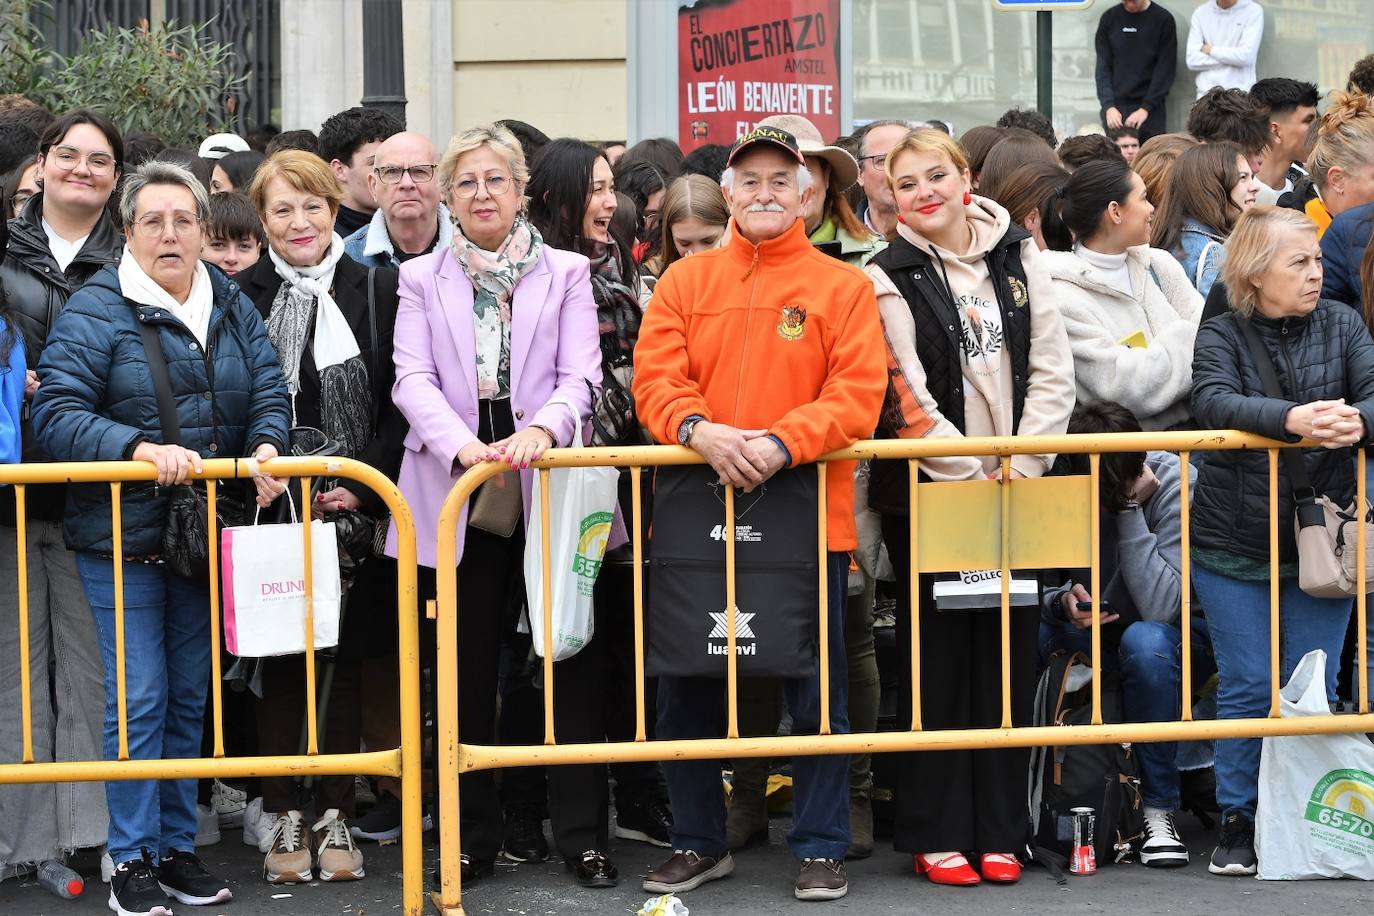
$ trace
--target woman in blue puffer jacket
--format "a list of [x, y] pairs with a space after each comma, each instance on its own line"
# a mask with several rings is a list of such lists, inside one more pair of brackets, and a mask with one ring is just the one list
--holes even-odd
[[[234, 281], [198, 262], [209, 198], [191, 172], [169, 163], [150, 162], [127, 177], [119, 208], [127, 243], [119, 266], [106, 266], [72, 297], [53, 324], [38, 369], [40, 384], [34, 403], [34, 423], [41, 445], [57, 461], [144, 460], [158, 466], [157, 485], [127, 485], [122, 494], [124, 631], [128, 753], [133, 759], [198, 758], [210, 663], [208, 586], [171, 573], [159, 560], [169, 504], [167, 486], [185, 482], [206, 457], [249, 456], [268, 461], [286, 449], [289, 409], [286, 385], [261, 318]], [[105, 789], [110, 812], [108, 850], [115, 867], [110, 904], [120, 914], [170, 913], [169, 895], [188, 905], [219, 903], [231, 897], [227, 884], [211, 875], [193, 852], [197, 824], [195, 779], [170, 781], [110, 781]], [[110, 488], [102, 483], [71, 486], [64, 521], [65, 544], [77, 553], [77, 566], [96, 621], [105, 673], [104, 755], [113, 760], [119, 751], [114, 574]], [[171, 386], [182, 445], [166, 444], [140, 324], [155, 325]], [[260, 476], [254, 479], [259, 504], [267, 505], [286, 488], [283, 482]]]

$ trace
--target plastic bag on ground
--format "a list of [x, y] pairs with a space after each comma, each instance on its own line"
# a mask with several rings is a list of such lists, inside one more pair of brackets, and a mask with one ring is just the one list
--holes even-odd
[[663, 895], [657, 898], [649, 898], [635, 916], [689, 916], [689, 910], [683, 902], [675, 895]]

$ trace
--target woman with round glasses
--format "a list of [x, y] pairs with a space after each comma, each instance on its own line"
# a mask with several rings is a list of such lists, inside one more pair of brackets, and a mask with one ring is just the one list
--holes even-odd
[[[33, 422], [39, 444], [57, 461], [144, 461], [156, 466], [156, 483], [126, 484], [122, 493], [122, 565], [116, 568], [110, 487], [103, 484], [70, 485], [62, 528], [95, 620], [104, 672], [104, 702], [103, 759], [114, 760], [121, 751], [119, 713], [126, 712], [127, 751], [132, 760], [198, 758], [210, 671], [210, 597], [207, 583], [175, 574], [160, 560], [169, 510], [169, 485], [185, 483], [208, 457], [273, 459], [286, 448], [289, 403], [282, 375], [261, 319], [233, 280], [199, 262], [209, 197], [192, 172], [169, 163], [148, 162], [126, 180], [119, 205], [127, 243], [118, 266], [107, 265], [72, 297], [54, 323], [39, 365], [40, 386], [34, 401]], [[169, 896], [189, 906], [230, 900], [229, 885], [209, 873], [194, 851], [197, 822], [195, 779], [172, 780], [111, 780], [104, 787], [109, 809], [108, 849], [115, 868], [109, 906], [121, 914], [170, 913]], [[167, 444], [150, 375], [149, 345], [161, 349], [182, 444]], [[261, 475], [254, 480], [258, 504], [265, 507], [284, 491], [285, 483]], [[121, 710], [116, 690], [118, 641], [123, 645], [126, 710]], [[117, 589], [123, 587], [122, 637], [117, 617]], [[144, 327], [156, 334], [145, 346]]]
[[375, 150], [374, 166], [366, 181], [377, 206], [369, 222], [345, 238], [345, 254], [364, 266], [382, 266], [397, 270], [405, 261], [450, 246], [453, 233], [451, 214], [441, 201], [435, 174], [439, 154], [433, 144], [421, 134], [405, 131], [385, 139]]
[[[532, 474], [527, 468], [549, 448], [582, 443], [578, 422], [586, 418], [602, 376], [597, 318], [587, 257], [549, 247], [523, 212], [528, 172], [520, 142], [503, 126], [485, 125], [464, 130], [452, 140], [439, 165], [436, 181], [456, 223], [451, 246], [403, 264], [395, 336], [395, 403], [410, 424], [398, 484], [414, 513], [422, 599], [435, 596], [435, 547], [440, 509], [457, 479], [468, 468], [484, 462], [501, 462], [523, 473], [487, 485], [465, 511], [458, 529], [459, 709], [465, 743], [496, 743], [496, 701], [501, 637], [510, 620], [506, 613], [519, 589]], [[503, 841], [503, 817], [492, 771], [461, 775], [462, 882], [491, 874]], [[614, 883], [614, 875], [598, 869], [586, 876], [598, 886]], [[388, 536], [387, 553], [396, 553], [395, 525]]]
[[[337, 444], [339, 455], [364, 461], [393, 478], [398, 471], [405, 426], [389, 397], [394, 375], [391, 347], [397, 304], [397, 274], [388, 268], [365, 269], [344, 254], [344, 242], [333, 230], [342, 192], [324, 160], [303, 150], [282, 150], [259, 168], [249, 192], [269, 242], [267, 255], [237, 278], [258, 310], [283, 369], [290, 398], [293, 440], [315, 429]], [[326, 776], [313, 781], [312, 792], [316, 820], [308, 821], [292, 777], [263, 778], [263, 811], [275, 815], [263, 871], [269, 883], [309, 883], [315, 866], [321, 881], [355, 880], [364, 877], [364, 858], [353, 842], [350, 823], [355, 815], [354, 781], [351, 776]], [[362, 558], [349, 587], [349, 611], [343, 617], [326, 717], [319, 723], [322, 753], [356, 753], [361, 737], [362, 662], [373, 636], [370, 629], [393, 623], [397, 568], [390, 559]], [[265, 701], [257, 704], [260, 754], [295, 754], [306, 704], [303, 655], [263, 659], [261, 672]], [[311, 509], [334, 520], [340, 511], [384, 518], [386, 505], [367, 486], [345, 480], [326, 484]]]
[[[121, 173], [123, 146], [119, 131], [107, 117], [91, 111], [72, 111], [52, 123], [41, 136], [35, 170], [43, 186], [9, 224], [11, 239], [0, 272], [13, 325], [22, 335], [29, 369], [24, 397], [30, 403], [38, 389], [37, 367], [52, 325], [71, 295], [103, 267], [118, 262], [123, 244], [105, 209]], [[104, 685], [95, 625], [78, 575], [75, 555], [65, 547], [61, 527], [66, 491], [64, 486], [27, 487], [25, 505], [25, 538], [28, 591], [29, 661], [34, 759], [41, 761], [93, 760], [100, 756]], [[62, 850], [90, 847], [106, 842], [106, 799], [100, 783], [0, 786], [0, 867], [63, 857]], [[18, 569], [16, 506], [13, 488], [0, 488], [0, 583], [11, 583], [0, 591], [0, 706], [15, 711], [20, 705]], [[22, 759], [22, 719], [15, 714], [0, 717], [0, 762], [11, 763]], [[49, 460], [36, 440], [31, 423], [22, 424], [23, 460], [27, 462]]]

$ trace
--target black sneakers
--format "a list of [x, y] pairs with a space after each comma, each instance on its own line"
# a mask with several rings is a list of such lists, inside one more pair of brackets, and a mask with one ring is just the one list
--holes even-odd
[[120, 916], [171, 916], [172, 912], [167, 894], [159, 883], [156, 866], [150, 852], [145, 847], [140, 858], [121, 863], [115, 867], [111, 882], [109, 908]]
[[1257, 858], [1254, 845], [1254, 823], [1243, 815], [1231, 814], [1223, 819], [1218, 845], [1212, 854], [1208, 869], [1212, 874], [1228, 876], [1253, 876], [1257, 870]]
[[542, 862], [549, 858], [550, 848], [544, 834], [542, 813], [536, 805], [514, 804], [505, 811], [505, 835], [501, 855], [507, 860], [519, 863]]
[[195, 854], [185, 851], [174, 851], [161, 859], [157, 871], [157, 881], [163, 891], [180, 902], [189, 905], [205, 905], [224, 902], [233, 898], [228, 883], [211, 874]]
[[654, 795], [645, 794], [626, 799], [623, 807], [617, 802], [614, 836], [620, 839], [628, 839], [666, 848], [671, 846], [670, 832], [672, 825], [672, 815], [666, 804]]
[[1144, 865], [1157, 868], [1183, 867], [1189, 863], [1189, 852], [1178, 833], [1172, 812], [1147, 806], [1144, 810], [1145, 822], [1145, 839], [1140, 852], [1140, 860]]

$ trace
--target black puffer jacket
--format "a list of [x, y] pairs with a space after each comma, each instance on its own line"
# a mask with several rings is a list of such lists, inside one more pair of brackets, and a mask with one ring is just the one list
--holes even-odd
[[[1195, 341], [1192, 405], [1195, 418], [1203, 429], [1237, 429], [1284, 441], [1298, 441], [1284, 427], [1289, 408], [1319, 400], [1343, 399], [1360, 410], [1365, 426], [1365, 445], [1374, 431], [1374, 342], [1356, 311], [1340, 303], [1323, 299], [1309, 316], [1272, 319], [1256, 315], [1250, 319], [1267, 347], [1286, 399], [1269, 398], [1234, 312], [1201, 324]], [[1267, 452], [1256, 450], [1209, 452], [1196, 485], [1192, 508], [1192, 545], [1198, 549], [1220, 551], [1259, 560], [1269, 560], [1269, 476]], [[1313, 488], [1344, 506], [1354, 497], [1355, 450], [1314, 448], [1301, 451]], [[1280, 561], [1296, 560], [1291, 487], [1280, 465], [1279, 496]]]
[[[29, 367], [36, 367], [53, 322], [71, 295], [107, 264], [117, 264], [122, 253], [123, 237], [109, 220], [101, 218], [83, 246], [64, 272], [53, 257], [42, 224], [42, 193], [33, 197], [19, 216], [9, 221], [10, 240], [6, 256], [0, 264], [0, 280], [6, 292], [11, 317], [24, 338]], [[29, 517], [53, 521], [61, 521], [65, 487], [55, 485], [30, 488], [27, 504]], [[23, 462], [50, 460], [37, 444], [30, 419], [23, 422]], [[0, 488], [0, 524], [15, 525], [14, 498], [9, 488]]]

